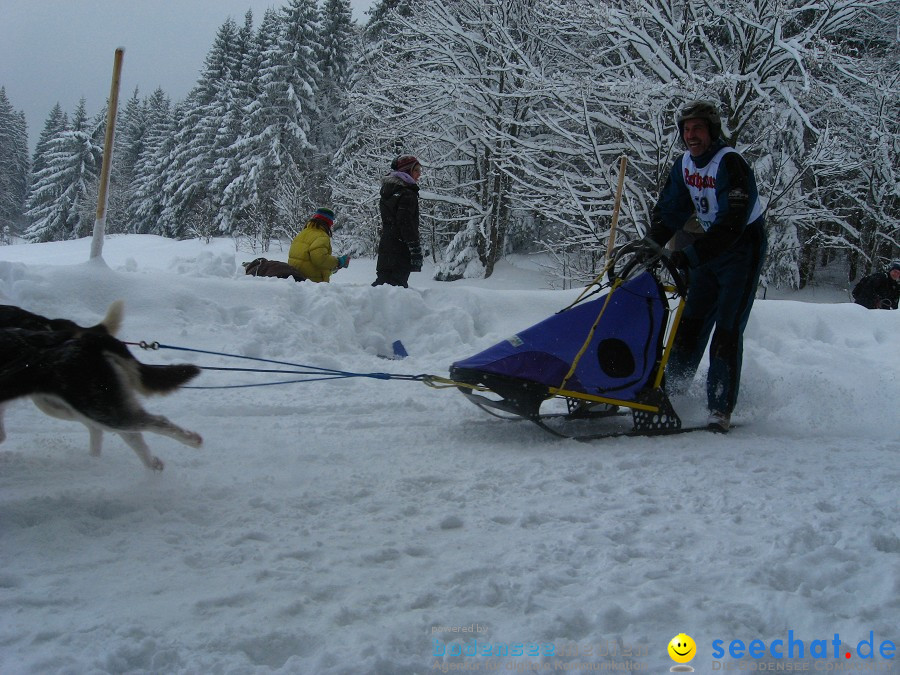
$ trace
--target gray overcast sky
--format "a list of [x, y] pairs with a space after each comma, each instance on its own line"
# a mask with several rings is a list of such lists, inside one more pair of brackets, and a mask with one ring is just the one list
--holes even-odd
[[[183, 99], [195, 82], [218, 29], [229, 15], [242, 25], [247, 9], [253, 10], [254, 26], [258, 28], [267, 7], [282, 7], [283, 0], [0, 0], [0, 80], [14, 109], [25, 112], [30, 146], [32, 151], [50, 111], [57, 101], [71, 115], [81, 97], [85, 96], [88, 114], [100, 112], [109, 94], [115, 48], [125, 47], [119, 102], [127, 100], [137, 86], [141, 96], [149, 95], [159, 86], [175, 101]], [[372, 0], [350, 0], [354, 18], [362, 24]]]

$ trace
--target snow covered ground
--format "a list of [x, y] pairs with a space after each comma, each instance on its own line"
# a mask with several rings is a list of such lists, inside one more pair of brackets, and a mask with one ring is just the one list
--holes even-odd
[[[743, 384], [736, 429], [726, 437], [702, 432], [656, 439], [623, 438], [590, 443], [554, 439], [530, 424], [490, 418], [452, 390], [434, 390], [415, 382], [356, 379], [235, 389], [186, 389], [145, 405], [204, 436], [200, 451], [148, 434], [151, 449], [167, 463], [163, 473], [149, 472], [117, 436], [106, 435], [101, 458], [88, 456], [88, 435], [80, 424], [47, 418], [28, 401], [13, 402], [6, 413], [7, 439], [0, 447], [0, 673], [377, 673], [585, 671], [667, 672], [669, 640], [683, 631], [696, 641], [695, 672], [791, 665], [812, 671], [859, 666], [900, 669], [885, 642], [900, 643], [900, 417], [900, 312], [871, 312], [852, 304], [766, 300], [757, 302], [746, 336]], [[450, 365], [559, 310], [578, 292], [549, 290], [538, 271], [505, 263], [491, 279], [441, 284], [415, 273], [411, 290], [371, 286], [374, 262], [356, 259], [328, 285], [244, 277], [239, 262], [253, 258], [228, 240], [175, 242], [145, 235], [109, 237], [100, 264], [87, 262], [90, 241], [0, 247], [0, 302], [93, 324], [117, 297], [127, 302], [121, 338], [282, 360], [351, 371], [446, 375]], [[143, 361], [249, 366], [187, 351], [136, 352]], [[701, 371], [692, 393], [673, 402], [687, 423], [705, 419]], [[284, 376], [206, 371], [196, 385], [276, 381]], [[379, 359], [399, 338], [411, 356], [402, 360]], [[743, 660], [728, 655], [733, 640], [743, 641]], [[763, 646], [761, 659], [747, 652], [753, 639]], [[835, 660], [831, 642], [837, 633], [843, 643]]]

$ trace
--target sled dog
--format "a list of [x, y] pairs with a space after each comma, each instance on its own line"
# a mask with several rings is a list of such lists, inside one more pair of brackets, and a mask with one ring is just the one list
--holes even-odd
[[132, 355], [125, 344], [108, 333], [109, 329], [116, 329], [121, 318], [121, 307], [111, 308], [106, 320], [88, 329], [76, 325], [62, 330], [32, 329], [0, 326], [0, 443], [5, 437], [2, 421], [4, 404], [14, 399], [29, 395], [40, 410], [54, 417], [81, 421], [89, 428], [92, 455], [99, 455], [103, 429], [116, 433], [131, 447], [146, 466], [155, 470], [163, 470], [163, 462], [151, 453], [141, 433], [146, 431], [166, 435], [190, 447], [199, 447], [203, 441], [199, 434], [179, 427], [163, 416], [151, 414], [142, 408], [136, 396], [170, 393], [198, 375], [200, 369], [190, 364], [164, 365], [144, 365]]
[[96, 333], [114, 335], [118, 332], [121, 325], [123, 313], [123, 301], [117, 300], [111, 304], [104, 319], [98, 324], [88, 327], [83, 327], [74, 322], [67, 319], [51, 319], [31, 312], [14, 305], [0, 305], [0, 328], [19, 328], [34, 331], [64, 331], [76, 336], [86, 333]]

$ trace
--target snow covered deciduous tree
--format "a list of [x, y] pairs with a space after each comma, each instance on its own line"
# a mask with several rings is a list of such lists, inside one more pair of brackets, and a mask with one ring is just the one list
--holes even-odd
[[[754, 165], [765, 205], [771, 243], [767, 279], [778, 282], [803, 284], [802, 255], [822, 232], [840, 230], [846, 246], [853, 247], [846, 217], [833, 208], [827, 178], [838, 169], [839, 156], [846, 163], [850, 147], [837, 134], [829, 133], [834, 113], [825, 99], [847, 89], [870, 90], [871, 77], [859, 67], [865, 62], [841, 38], [887, 4], [881, 0], [836, 0], [812, 5], [795, 1], [753, 0], [699, 1], [619, 0], [601, 5], [576, 1], [588, 27], [584, 43], [591, 51], [577, 50], [571, 62], [577, 67], [571, 80], [566, 72], [561, 80], [573, 87], [568, 95], [559, 95], [554, 113], [546, 113], [559, 136], [560, 120], [585, 117], [585, 129], [601, 156], [627, 152], [630, 162], [623, 210], [640, 232], [672, 160], [682, 150], [672, 114], [685, 99], [708, 98], [718, 101], [722, 110], [724, 137]], [[857, 123], [875, 111], [857, 96], [855, 110], [844, 117]], [[557, 243], [564, 247], [585, 241], [586, 233], [575, 231]], [[847, 77], [843, 85], [833, 84], [834, 68]], [[896, 102], [896, 87], [890, 95]]]
[[[354, 120], [339, 157], [346, 162], [353, 147], [353, 162], [369, 169], [362, 178], [372, 182], [385, 173], [391, 157], [401, 153], [416, 154], [425, 166], [423, 223], [429, 248], [444, 251], [437, 277], [447, 280], [468, 276], [489, 276], [504, 250], [509, 230], [518, 219], [516, 154], [533, 131], [533, 112], [547, 92], [534, 84], [544, 63], [541, 36], [554, 22], [540, 11], [542, 4], [532, 0], [458, 0], [452, 3], [413, 4], [398, 11], [388, 11], [378, 16], [378, 29], [365, 54], [366, 74], [355, 82], [347, 117]], [[352, 190], [361, 177], [348, 171], [332, 184], [342, 193]]]
[[[380, 179], [388, 173], [391, 159], [404, 151], [411, 152], [401, 140], [382, 124], [384, 111], [387, 107], [393, 113], [400, 109], [402, 102], [395, 102], [379, 92], [380, 80], [379, 65], [394, 60], [392, 43], [382, 30], [387, 25], [379, 21], [375, 30], [370, 22], [357, 46], [356, 65], [350, 73], [345, 106], [338, 120], [341, 142], [331, 159], [329, 173], [326, 179], [330, 192], [330, 200], [336, 211], [336, 228], [342, 231], [344, 250], [355, 256], [372, 256], [376, 250], [381, 224], [378, 206]], [[383, 8], [382, 15], [390, 16], [385, 5], [393, 0], [385, 0], [377, 5]]]
[[900, 251], [900, 74], [896, 67], [900, 57], [900, 43], [896, 31], [900, 21], [900, 7], [896, 3], [873, 2], [838, 5], [835, 13], [850, 14], [839, 24], [839, 30], [824, 31], [817, 46], [820, 56], [809, 98], [817, 113], [810, 116], [817, 128], [813, 135], [817, 146], [824, 146], [823, 139], [828, 139], [827, 152], [810, 153], [814, 167], [801, 189], [816, 206], [817, 217], [800, 224], [800, 284], [815, 280], [817, 271], [842, 255], [848, 260], [846, 282], [880, 268]]

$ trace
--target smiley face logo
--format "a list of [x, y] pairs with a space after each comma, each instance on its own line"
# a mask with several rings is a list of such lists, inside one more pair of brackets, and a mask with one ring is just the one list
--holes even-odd
[[684, 633], [680, 633], [672, 638], [668, 645], [668, 653], [672, 660], [681, 664], [687, 663], [693, 659], [696, 654], [696, 645], [694, 639]]

